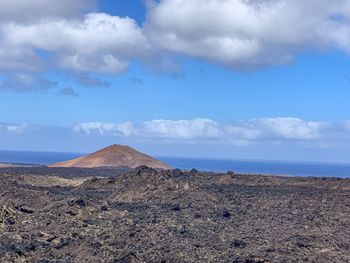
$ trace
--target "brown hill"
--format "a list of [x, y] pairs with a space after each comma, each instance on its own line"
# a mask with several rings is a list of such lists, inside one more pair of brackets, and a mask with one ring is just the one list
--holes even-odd
[[145, 165], [149, 167], [161, 169], [170, 169], [170, 167], [162, 162], [151, 157], [145, 154], [139, 152], [132, 148], [128, 146], [118, 145], [112, 145], [103, 149], [88, 155], [75, 159], [50, 165], [50, 167], [81, 167], [85, 168], [102, 167], [115, 167], [126, 166], [131, 168], [135, 168], [139, 166]]

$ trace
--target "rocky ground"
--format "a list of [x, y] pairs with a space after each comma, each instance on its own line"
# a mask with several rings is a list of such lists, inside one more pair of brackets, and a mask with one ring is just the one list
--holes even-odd
[[121, 173], [112, 169], [68, 170], [54, 170], [39, 168], [0, 170], [0, 262], [196, 262], [350, 262], [350, 179], [273, 177], [248, 175], [200, 173], [196, 171], [182, 172], [178, 170], [159, 172], [147, 168]]

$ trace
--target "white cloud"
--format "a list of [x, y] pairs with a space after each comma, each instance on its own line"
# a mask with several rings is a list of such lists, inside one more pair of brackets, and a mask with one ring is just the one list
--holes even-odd
[[[305, 121], [301, 119], [297, 118], [263, 118], [261, 119], [254, 119], [240, 125], [242, 129], [242, 127], [246, 129], [243, 133], [248, 135], [252, 133], [256, 135], [256, 138], [261, 138], [270, 139], [279, 138], [289, 140], [313, 140], [322, 139], [324, 136], [324, 132], [331, 128], [329, 123], [321, 122], [317, 122]], [[233, 127], [237, 127], [234, 124]]]
[[131, 122], [127, 122], [118, 124], [117, 123], [95, 122], [88, 122], [86, 123], [79, 123], [74, 126], [73, 129], [76, 132], [84, 134], [89, 135], [96, 133], [96, 132], [101, 135], [108, 135], [127, 136], [131, 136], [134, 134], [135, 130], [134, 126]]
[[337, 47], [350, 52], [350, 6], [349, 1], [343, 0], [245, 0], [162, 0], [149, 6], [149, 16], [146, 29], [155, 44], [165, 49], [175, 52], [201, 58], [233, 68], [248, 68], [289, 62], [298, 51], [311, 48], [316, 49]]
[[144, 122], [137, 133], [141, 135], [141, 136], [171, 139], [210, 139], [217, 139], [221, 137], [221, 132], [219, 128], [217, 123], [211, 120], [207, 119], [195, 119], [191, 120], [181, 120], [177, 121], [169, 120], [156, 120]]
[[19, 63], [24, 60], [23, 56], [34, 57], [37, 50], [56, 53], [58, 59], [58, 63], [61, 68], [70, 70], [85, 71], [95, 71], [107, 73], [118, 73], [126, 69], [130, 59], [139, 58], [145, 55], [150, 47], [147, 39], [135, 21], [127, 17], [123, 18], [102, 13], [92, 13], [87, 15], [82, 19], [54, 19], [40, 20], [30, 24], [12, 23], [6, 23], [1, 26], [1, 31], [0, 46], [7, 47], [11, 50], [18, 50], [21, 54]]
[[1, 0], [0, 5], [0, 70], [5, 74], [23, 72], [34, 74], [50, 69], [117, 74], [126, 70], [133, 60], [139, 61], [160, 72], [168, 71], [175, 72], [180, 69], [170, 58], [179, 53], [236, 69], [254, 68], [291, 62], [298, 52], [306, 50], [323, 50], [336, 48], [350, 53], [350, 3], [346, 0], [209, 0], [170, 0], [148, 1], [147, 20], [143, 26], [138, 25], [134, 19], [93, 12], [95, 0]]
[[254, 119], [242, 122], [226, 123], [220, 123], [207, 119], [180, 120], [178, 121], [168, 120], [159, 120], [147, 121], [140, 124], [124, 123], [120, 124], [116, 123], [80, 123], [75, 126], [73, 130], [86, 134], [90, 134], [95, 131], [102, 135], [106, 134], [127, 137], [190, 141], [197, 140], [217, 141], [230, 142], [242, 144], [250, 142], [265, 141], [319, 141], [332, 139], [336, 139], [337, 125], [324, 122], [313, 122], [307, 121], [297, 118], [263, 118], [259, 119]]
[[127, 122], [121, 123], [106, 123], [102, 122], [80, 123], [72, 127], [44, 126], [39, 126], [24, 124], [16, 124], [0, 123], [0, 148], [5, 149], [23, 149], [45, 151], [56, 151], [91, 152], [110, 144], [116, 143], [130, 145], [144, 151], [160, 156], [182, 156], [226, 158], [234, 158], [313, 161], [344, 161], [349, 162], [350, 138], [349, 122], [312, 122], [294, 118], [263, 118], [237, 122], [221, 123], [206, 119], [200, 119], [176, 121], [172, 120], [159, 120], [136, 123]]
[[0, 21], [25, 21], [27, 22], [43, 18], [56, 17], [69, 17], [75, 15], [77, 15], [83, 11], [88, 11], [95, 7], [95, 0], [0, 0]]
[[102, 135], [113, 131], [115, 128], [115, 124], [111, 123], [90, 122], [85, 123], [80, 123], [74, 126], [73, 131], [83, 133], [89, 135], [93, 132], [96, 131], [100, 134]]
[[[71, 128], [74, 133], [89, 136], [111, 136], [135, 139], [141, 139], [192, 142], [196, 141], [205, 142], [216, 142], [231, 143], [243, 145], [254, 142], [295, 142], [302, 143], [317, 142], [325, 144], [344, 142], [350, 138], [350, 130], [349, 121], [339, 123], [307, 121], [297, 118], [291, 118], [263, 118], [237, 122], [220, 123], [212, 120], [199, 118], [190, 120], [158, 120], [146, 121], [138, 124], [130, 122], [117, 123], [107, 122], [84, 122], [78, 123]], [[0, 123], [0, 131], [13, 132], [23, 132], [34, 129], [46, 129], [49, 127], [42, 127], [25, 123], [21, 124], [14, 124]]]
[[130, 122], [120, 123], [104, 123], [98, 122], [78, 123], [73, 129], [77, 132], [83, 133], [88, 135], [96, 132], [102, 135], [108, 134], [109, 135], [113, 134], [119, 136], [131, 137], [150, 138], [177, 139], [183, 139], [187, 140], [194, 139], [216, 139], [220, 138], [220, 131], [216, 122], [206, 119], [195, 119], [191, 120], [181, 120], [177, 121], [167, 120], [157, 120], [147, 121], [141, 124], [137, 125]]
[[35, 126], [28, 124], [25, 123], [21, 124], [10, 124], [0, 123], [0, 131], [11, 133], [20, 134], [26, 131], [27, 130], [35, 128]]

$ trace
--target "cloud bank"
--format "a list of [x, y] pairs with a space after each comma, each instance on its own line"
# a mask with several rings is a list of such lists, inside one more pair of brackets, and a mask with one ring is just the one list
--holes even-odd
[[201, 118], [189, 120], [152, 120], [139, 123], [128, 122], [118, 123], [94, 122], [82, 122], [70, 127], [44, 126], [29, 124], [16, 124], [0, 123], [0, 148], [12, 150], [60, 151], [83, 152], [91, 152], [108, 145], [116, 143], [130, 145], [153, 155], [183, 157], [256, 159], [271, 160], [294, 160], [305, 161], [350, 162], [350, 121], [338, 122], [331, 122], [309, 121], [296, 118], [284, 117], [286, 118], [264, 118], [235, 122], [227, 122], [223, 123], [208, 119]]
[[[308, 121], [303, 120], [299, 118], [287, 117], [282, 117], [278, 118], [267, 118], [253, 119], [245, 121], [220, 123], [209, 119], [199, 118], [188, 120], [153, 120], [140, 123], [126, 122], [120, 123], [98, 122], [84, 122], [78, 123], [72, 127], [64, 128], [70, 130], [77, 135], [88, 136], [92, 135], [121, 137], [128, 138], [174, 141], [209, 142], [218, 142], [233, 143], [237, 142], [282, 141], [306, 142], [345, 139], [350, 139], [350, 121], [339, 123]], [[48, 128], [32, 124], [12, 124], [0, 123], [0, 130], [8, 132], [21, 133], [34, 130], [44, 130]], [[67, 89], [67, 94], [71, 91]]]
[[97, 1], [68, 0], [5, 0], [0, 2], [0, 69], [5, 72], [33, 74], [55, 68], [61, 70], [76, 72], [97, 72], [109, 74], [118, 74], [125, 71], [132, 61], [139, 61], [154, 68], [168, 70], [176, 68], [175, 64], [167, 59], [178, 54], [201, 59], [233, 69], [250, 69], [291, 62], [299, 52], [307, 50], [323, 50], [338, 49], [346, 52], [350, 52], [350, 2], [345, 0], [311, 0], [307, 1], [271, 0], [173, 0], [147, 1], [147, 19], [141, 27], [133, 18], [114, 16], [109, 14], [96, 12]]
[[336, 124], [337, 123], [307, 121], [297, 118], [264, 118], [238, 122], [219, 123], [209, 119], [204, 119], [199, 118], [190, 120], [157, 120], [147, 121], [140, 124], [135, 124], [130, 122], [120, 123], [111, 123], [95, 122], [79, 123], [74, 126], [73, 130], [78, 133], [85, 135], [98, 134], [102, 136], [112, 135], [121, 137], [162, 140], [187, 141], [206, 141], [211, 142], [215, 141], [219, 142], [239, 144], [249, 143], [263, 141], [284, 141], [307, 142], [338, 141], [340, 133], [343, 139], [349, 139], [349, 126], [348, 122]]
[[204, 59], [222, 65], [238, 69], [259, 67], [290, 62], [298, 52], [308, 49], [322, 49], [337, 48], [350, 52], [350, 2], [345, 0], [311, 0], [307, 1], [299, 0], [209, 0], [204, 2], [200, 0], [163, 0], [149, 5], [149, 18], [146, 27], [148, 33], [155, 43], [164, 49], [183, 54]]

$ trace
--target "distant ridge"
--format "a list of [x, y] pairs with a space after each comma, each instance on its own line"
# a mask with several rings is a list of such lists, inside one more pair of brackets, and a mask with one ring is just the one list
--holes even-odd
[[163, 169], [170, 169], [170, 166], [145, 154], [139, 152], [132, 148], [128, 146], [114, 144], [105, 148], [88, 155], [71, 160], [57, 163], [51, 165], [48, 167], [79, 167], [83, 168], [106, 167], [117, 167], [126, 166], [131, 168], [135, 168], [139, 166], [145, 165], [152, 168]]

